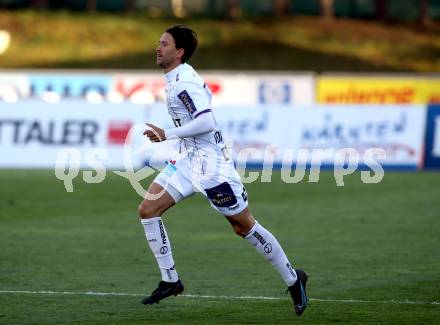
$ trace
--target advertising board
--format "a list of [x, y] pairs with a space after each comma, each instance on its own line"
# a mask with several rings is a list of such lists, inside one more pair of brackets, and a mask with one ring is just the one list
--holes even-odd
[[[109, 168], [123, 167], [124, 145], [129, 130], [137, 123], [144, 123], [144, 107], [128, 103], [120, 104], [92, 104], [82, 100], [67, 100], [52, 104], [39, 100], [27, 100], [16, 103], [0, 103], [0, 168], [54, 168], [60, 153], [63, 149], [74, 149], [80, 157], [81, 167], [85, 168], [89, 167], [84, 159], [87, 153], [92, 154], [95, 149], [103, 151], [102, 165]], [[138, 160], [137, 165], [141, 164], [142, 160]]]
[[427, 169], [440, 169], [440, 105], [434, 106], [435, 105], [428, 107], [427, 120], [426, 132], [425, 145], [425, 151], [424, 167]]
[[[57, 98], [85, 98], [91, 101], [115, 101], [119, 102], [125, 99], [140, 104], [150, 104], [165, 101], [164, 94], [165, 81], [162, 72], [141, 72], [137, 73], [129, 72], [106, 73], [79, 71], [72, 72], [48, 71], [22, 73], [0, 72], [0, 101], [16, 101], [17, 99], [36, 98], [46, 99], [48, 93], [55, 94]], [[228, 105], [232, 104], [243, 105], [275, 104], [286, 105], [308, 105], [313, 103], [315, 96], [314, 74], [256, 74], [237, 72], [232, 73], [218, 72], [207, 72], [201, 71], [200, 73], [213, 93], [213, 105]]]
[[[333, 165], [336, 159], [344, 159], [347, 151], [356, 151], [361, 161], [375, 149], [379, 149], [385, 156], [380, 163], [387, 168], [418, 169], [422, 165], [426, 112], [425, 106], [369, 106], [368, 108], [356, 106], [315, 106], [291, 107], [280, 105], [250, 105], [248, 106], [221, 106], [215, 109], [216, 120], [222, 129], [224, 141], [232, 148], [232, 155], [235, 160], [245, 159], [249, 163], [257, 166], [269, 161], [278, 167], [289, 157], [291, 164], [320, 162], [324, 165]], [[167, 127], [172, 126], [164, 104], [157, 104], [150, 107], [151, 120], [160, 125]]]
[[419, 104], [440, 103], [440, 78], [419, 77], [415, 76], [405, 75], [393, 77], [391, 76], [364, 76], [354, 75], [352, 76], [322, 76], [317, 79], [317, 97], [316, 102], [320, 104]]

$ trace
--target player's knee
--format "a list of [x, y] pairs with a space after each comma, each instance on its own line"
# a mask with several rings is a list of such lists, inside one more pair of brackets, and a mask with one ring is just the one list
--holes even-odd
[[138, 207], [138, 214], [140, 218], [145, 219], [156, 217], [160, 215], [159, 207], [155, 203], [154, 201], [147, 200], [143, 200], [139, 206]]
[[233, 229], [236, 234], [242, 237], [244, 237], [250, 232], [252, 228], [255, 223], [254, 219], [248, 210], [247, 210], [243, 212], [243, 214], [228, 218], [228, 220], [230, 223]]
[[241, 237], [245, 237], [247, 235], [248, 231], [247, 232], [244, 226], [243, 228], [243, 225], [239, 223], [235, 223], [231, 225], [234, 231], [237, 235]]

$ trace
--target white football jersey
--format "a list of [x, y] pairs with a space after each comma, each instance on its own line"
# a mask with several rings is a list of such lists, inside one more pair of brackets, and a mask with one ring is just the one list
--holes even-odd
[[[248, 206], [246, 191], [225, 146], [220, 129], [214, 119], [214, 127], [212, 131], [195, 136], [182, 138], [180, 142], [180, 155], [172, 160], [168, 164], [154, 180], [158, 184], [168, 192], [176, 202], [190, 196], [195, 192], [200, 192], [208, 198], [212, 207], [224, 215], [228, 216], [238, 214]], [[168, 111], [176, 127], [180, 127], [206, 114], [212, 114], [211, 99], [212, 94], [208, 87], [191, 66], [187, 64], [182, 64], [166, 74], [166, 95]]]
[[[179, 127], [184, 125], [201, 115], [212, 111], [211, 100], [212, 94], [208, 86], [204, 81], [190, 65], [185, 63], [180, 65], [165, 75], [166, 81], [166, 88], [165, 88], [168, 112], [172, 119], [175, 126]], [[226, 151], [221, 131], [215, 121], [216, 129], [210, 132], [192, 137], [183, 138], [180, 142], [180, 152], [185, 151], [189, 153], [200, 153], [207, 152], [214, 153], [218, 155], [224, 155]]]

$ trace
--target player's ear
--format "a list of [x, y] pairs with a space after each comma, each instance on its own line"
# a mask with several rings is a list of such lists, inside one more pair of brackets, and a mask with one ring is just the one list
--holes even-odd
[[181, 61], [184, 54], [184, 50], [185, 52], [184, 48], [181, 48], [177, 50], [177, 55], [179, 59], [180, 57]]

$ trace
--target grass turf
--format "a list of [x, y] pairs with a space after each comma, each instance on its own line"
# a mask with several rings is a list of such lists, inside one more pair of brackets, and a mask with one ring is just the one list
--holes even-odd
[[[284, 293], [285, 288], [278, 275], [247, 242], [233, 234], [224, 218], [217, 214], [200, 195], [188, 199], [166, 213], [164, 219], [170, 236], [177, 268], [186, 286], [185, 293], [196, 296], [171, 298], [157, 305], [146, 307], [139, 303], [142, 295], [151, 292], [159, 280], [159, 273], [136, 215], [136, 208], [140, 199], [125, 180], [109, 172], [102, 184], [86, 184], [77, 178], [73, 193], [66, 193], [62, 184], [51, 171], [3, 170], [0, 176], [0, 324], [244, 324], [290, 323], [297, 321], [308, 324], [337, 323], [386, 323], [405, 324], [436, 323], [440, 314], [440, 305], [428, 302], [440, 302], [440, 241], [438, 236], [440, 228], [438, 192], [440, 173], [387, 173], [380, 184], [363, 184], [358, 173], [345, 178], [345, 187], [337, 187], [331, 172], [322, 172], [319, 183], [308, 183], [306, 179], [297, 184], [284, 184], [275, 172], [270, 183], [247, 184], [253, 215], [277, 236], [294, 265], [302, 267], [311, 274], [310, 307], [300, 319], [294, 316], [290, 302]], [[8, 290], [132, 293], [137, 295], [112, 296], [7, 293]], [[277, 300], [222, 298], [217, 296], [263, 296], [281, 298]], [[409, 305], [406, 300], [422, 303]], [[352, 299], [362, 302], [343, 302]]]

